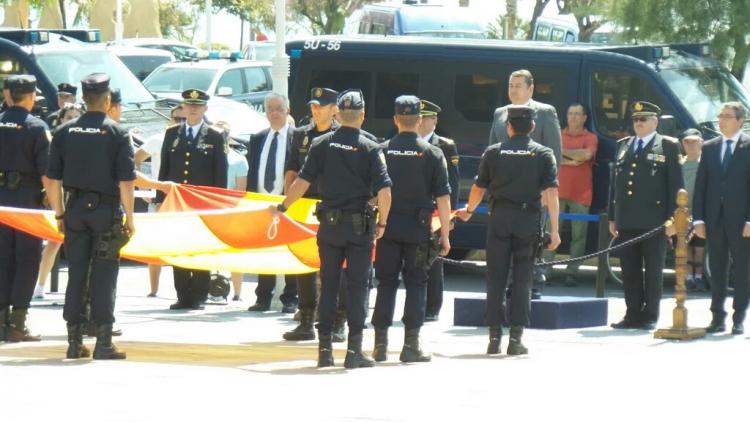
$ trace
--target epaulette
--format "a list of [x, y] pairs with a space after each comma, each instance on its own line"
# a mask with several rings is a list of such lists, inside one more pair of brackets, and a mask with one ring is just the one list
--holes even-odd
[[662, 138], [665, 140], [675, 144], [679, 143], [678, 139], [670, 136], [662, 135]]
[[627, 137], [624, 137], [616, 141], [616, 143], [624, 142], [631, 138], [630, 136], [625, 136]]
[[225, 131], [225, 129], [219, 126], [213, 125], [209, 125], [208, 128], [220, 134], [224, 133]]
[[454, 145], [455, 143], [455, 141], [449, 138], [444, 137], [442, 136], [438, 136], [439, 143], [440, 142], [442, 142], [449, 145]]
[[177, 123], [167, 126], [166, 131], [168, 131], [177, 128], [181, 125], [180, 123]]

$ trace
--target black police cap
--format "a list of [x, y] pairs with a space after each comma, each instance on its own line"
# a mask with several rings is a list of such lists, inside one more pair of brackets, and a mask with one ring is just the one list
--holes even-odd
[[81, 79], [81, 84], [83, 93], [89, 93], [94, 94], [107, 92], [109, 89], [110, 76], [105, 73], [93, 73]]
[[113, 104], [120, 104], [122, 103], [122, 99], [121, 90], [118, 88], [113, 88], [110, 90], [111, 102]]
[[520, 106], [512, 105], [507, 108], [508, 114], [508, 119], [533, 119], [535, 113], [533, 109], [527, 106]]
[[365, 101], [364, 101], [362, 92], [359, 90], [347, 90], [340, 94], [337, 100], [337, 104], [340, 110], [363, 110], [365, 106]]
[[395, 114], [401, 116], [420, 115], [420, 101], [418, 97], [411, 95], [403, 95], [396, 98], [395, 103]]
[[443, 110], [438, 105], [432, 102], [425, 100], [421, 100], [420, 108], [420, 112], [421, 116], [436, 116]]
[[182, 92], [183, 103], [185, 104], [206, 105], [210, 97], [207, 93], [201, 90], [197, 89], [189, 89]]
[[326, 88], [316, 87], [311, 89], [310, 100], [307, 104], [318, 104], [324, 106], [331, 104], [335, 104], [337, 102], [337, 98], [339, 94], [337, 91]]
[[659, 116], [661, 113], [661, 109], [656, 105], [652, 103], [644, 101], [636, 101], [631, 107], [632, 117], [647, 116]]
[[6, 85], [9, 90], [13, 93], [20, 94], [28, 94], [32, 93], [36, 91], [36, 78], [32, 75], [10, 75], [6, 80]]
[[58, 94], [63, 93], [65, 93], [70, 94], [75, 96], [77, 93], [77, 87], [72, 85], [68, 83], [61, 83], [57, 85], [58, 93]]

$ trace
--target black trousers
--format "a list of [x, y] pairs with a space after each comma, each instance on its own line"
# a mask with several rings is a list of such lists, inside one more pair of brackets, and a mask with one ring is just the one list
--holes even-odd
[[119, 204], [107, 204], [101, 203], [94, 209], [87, 208], [87, 201], [82, 197], [73, 197], [68, 200], [64, 219], [65, 227], [64, 249], [68, 262], [68, 278], [63, 315], [66, 322], [74, 324], [87, 322], [86, 307], [86, 295], [90, 293], [91, 303], [91, 317], [96, 324], [109, 324], [114, 322], [114, 312], [117, 280], [119, 269], [119, 259], [106, 259], [95, 256], [95, 246], [100, 236], [111, 231], [116, 218], [123, 218]]
[[707, 246], [709, 253], [709, 263], [711, 271], [711, 290], [712, 294], [711, 311], [717, 319], [724, 319], [726, 315], [724, 304], [727, 296], [729, 256], [733, 257], [734, 298], [733, 303], [734, 314], [732, 319], [736, 323], [743, 323], [748, 305], [749, 288], [750, 254], [750, 238], [743, 238], [741, 234], [744, 223], [739, 227], [728, 227], [720, 217], [718, 224], [707, 227]]
[[[308, 274], [297, 275], [297, 291], [300, 310], [307, 310], [314, 311], [318, 301], [318, 292], [316, 280], [316, 273]], [[339, 313], [346, 313], [346, 286], [345, 273], [342, 271], [342, 282], [341, 280], [338, 296], [337, 309]]]
[[377, 242], [375, 269], [378, 282], [376, 303], [372, 321], [374, 327], [382, 329], [390, 327], [393, 321], [397, 291], [400, 283], [399, 277], [402, 272], [406, 291], [406, 299], [402, 320], [406, 329], [413, 329], [420, 328], [424, 322], [428, 276], [427, 271], [415, 265], [416, 249], [420, 244], [396, 241], [382, 238]]
[[[321, 264], [321, 291], [319, 309], [319, 322], [317, 326], [321, 334], [326, 335], [331, 333], [336, 313], [336, 305], [342, 279], [342, 271], [346, 274], [345, 280], [346, 286], [346, 312], [350, 336], [359, 334], [364, 330], [367, 307], [367, 298], [371, 267], [371, 258], [373, 243], [373, 236], [368, 234], [355, 234], [351, 222], [342, 222], [336, 225], [321, 224], [317, 236], [317, 241]], [[342, 267], [346, 260], [346, 268]]]
[[[276, 275], [258, 275], [258, 284], [255, 290], [257, 304], [258, 303], [267, 305], [271, 303], [276, 284]], [[297, 305], [298, 278], [308, 276], [306, 275], [285, 275], [285, 284], [283, 292], [280, 298], [281, 302], [285, 305]], [[313, 284], [314, 282], [314, 273], [313, 275]]]
[[202, 270], [196, 270], [178, 267], [173, 267], [174, 284], [177, 294], [177, 298], [180, 303], [189, 304], [202, 303], [206, 301], [208, 293], [210, 281], [210, 271]]
[[443, 260], [437, 259], [433, 264], [428, 274], [426, 304], [426, 314], [439, 315], [443, 302], [444, 280], [444, 271]]
[[[29, 309], [37, 278], [39, 265], [41, 258], [42, 240], [5, 225], [0, 225], [0, 310], [10, 305], [17, 309]], [[40, 192], [24, 187], [13, 190], [0, 187], [0, 205], [6, 206], [28, 208], [39, 208], [34, 202], [34, 196]]]
[[[650, 238], [630, 246], [620, 251], [620, 256], [626, 307], [626, 319], [637, 322], [643, 321], [650, 322], [657, 322], [659, 315], [659, 311], [663, 288], [663, 271], [665, 263], [667, 244], [667, 238], [662, 232]], [[623, 242], [644, 234], [647, 230], [619, 230], [619, 236]]]
[[529, 324], [530, 293], [530, 285], [532, 280], [533, 262], [533, 252], [537, 235], [538, 213], [525, 210], [510, 208], [495, 208], [491, 213], [488, 226], [486, 251], [487, 255], [487, 274], [486, 278], [487, 294], [487, 303], [486, 318], [489, 327], [497, 327], [507, 323], [505, 316], [505, 292], [512, 263], [513, 276], [510, 321], [510, 326], [525, 326]]

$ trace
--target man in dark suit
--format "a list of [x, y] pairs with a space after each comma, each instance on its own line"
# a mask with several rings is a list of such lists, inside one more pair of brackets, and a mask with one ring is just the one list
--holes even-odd
[[[247, 178], [247, 191], [278, 195], [283, 195], [285, 185], [284, 172], [285, 164], [289, 156], [293, 134], [293, 129], [288, 125], [289, 105], [288, 100], [285, 96], [273, 93], [268, 95], [265, 99], [265, 107], [266, 115], [271, 127], [251, 136], [247, 157], [249, 166]], [[256, 303], [247, 310], [260, 312], [269, 310], [276, 282], [276, 275], [263, 274], [258, 276], [258, 285], [255, 291], [256, 295]], [[294, 313], [297, 306], [297, 296], [296, 277], [288, 274], [285, 278], [285, 287], [281, 299], [283, 313]]]
[[[159, 180], [194, 185], [212, 186], [225, 188], [227, 184], [227, 147], [226, 134], [222, 129], [208, 125], [204, 120], [209, 95], [199, 89], [188, 89], [182, 93], [183, 105], [186, 115], [186, 122], [167, 127], [161, 151], [161, 163], [159, 171]], [[173, 267], [175, 288], [177, 292], [177, 301], [169, 309], [202, 309], [208, 293], [210, 277], [210, 271]], [[162, 202], [165, 196], [161, 192], [157, 194], [157, 202]]]
[[744, 320], [748, 303], [748, 284], [750, 252], [750, 137], [742, 132], [746, 111], [738, 101], [723, 104], [718, 119], [721, 135], [707, 142], [703, 147], [696, 179], [693, 207], [695, 234], [706, 239], [710, 257], [712, 301], [711, 306], [712, 320], [706, 331], [710, 333], [725, 332], [725, 316], [724, 303], [727, 295], [728, 285], [727, 273], [729, 255], [733, 258], [734, 285], [733, 322], [732, 335], [744, 334]]
[[536, 142], [548, 147], [553, 150], [558, 168], [561, 161], [562, 142], [560, 126], [556, 111], [553, 106], [533, 100], [532, 96], [534, 92], [534, 79], [530, 71], [523, 69], [511, 72], [508, 88], [508, 94], [511, 104], [495, 109], [493, 121], [489, 137], [489, 144], [507, 142], [509, 138], [506, 129], [508, 106], [527, 106], [535, 110], [535, 129], [530, 133], [530, 137]]
[[[680, 151], [676, 140], [662, 136], [656, 132], [661, 111], [659, 106], [641, 100], [631, 105], [635, 136], [624, 138], [618, 141], [614, 178], [610, 187], [609, 228], [612, 235], [626, 241], [637, 237], [670, 220], [676, 208], [676, 194], [683, 186], [680, 162]], [[666, 236], [661, 233], [623, 249], [620, 255], [627, 313], [620, 322], [612, 324], [613, 329], [636, 328], [649, 330], [654, 328], [658, 319], [668, 236], [672, 236], [676, 230], [667, 223]]]

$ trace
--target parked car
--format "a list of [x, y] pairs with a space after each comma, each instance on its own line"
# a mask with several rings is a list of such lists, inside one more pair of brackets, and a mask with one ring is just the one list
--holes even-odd
[[159, 66], [163, 64], [175, 61], [175, 57], [171, 52], [163, 50], [137, 47], [128, 47], [113, 45], [108, 47], [109, 50], [115, 53], [138, 79], [142, 81]]
[[271, 61], [271, 60], [275, 54], [276, 48], [276, 43], [272, 41], [253, 41], [243, 48], [242, 57], [247, 60], [266, 61]]
[[158, 38], [130, 38], [122, 40], [120, 45], [124, 46], [148, 48], [154, 49], [165, 50], [173, 54], [177, 60], [188, 60], [191, 58], [200, 56], [205, 51], [190, 44], [178, 41]]
[[190, 88], [200, 89], [207, 92], [213, 97], [220, 97], [246, 103], [258, 111], [264, 111], [264, 97], [272, 91], [272, 80], [270, 71], [271, 63], [255, 61], [226, 59], [207, 59], [193, 61], [168, 63], [161, 66], [145, 79], [143, 83], [155, 96], [166, 98], [178, 98], [181, 92]]
[[401, 3], [382, 3], [365, 5], [348, 20], [344, 30], [344, 34], [406, 35], [451, 38], [485, 38], [485, 21], [472, 10], [466, 8], [446, 6], [440, 4], [426, 3], [419, 3], [414, 0], [406, 0]]

